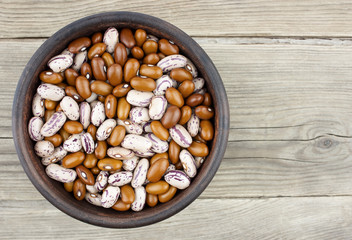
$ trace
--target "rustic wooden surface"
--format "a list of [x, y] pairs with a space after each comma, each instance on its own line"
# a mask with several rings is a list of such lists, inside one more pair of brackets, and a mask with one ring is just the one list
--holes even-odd
[[[103, 238], [142, 239], [350, 239], [352, 235], [352, 27], [351, 2], [347, 1], [314, 0], [310, 1], [281, 0], [271, 1], [209, 1], [123, 1], [58, 1], [0, 0], [0, 99], [0, 220], [0, 239], [98, 239]], [[11, 136], [11, 114], [12, 100], [18, 79], [26, 63], [39, 46], [58, 29], [79, 18], [108, 10], [140, 11], [167, 20], [195, 38], [213, 60], [223, 79], [228, 95], [231, 111], [231, 128], [227, 152], [218, 172], [209, 186], [199, 198], [187, 208], [173, 217], [151, 226], [125, 230], [106, 229], [89, 225], [73, 219], [59, 211], [44, 199], [30, 183], [18, 161]]]

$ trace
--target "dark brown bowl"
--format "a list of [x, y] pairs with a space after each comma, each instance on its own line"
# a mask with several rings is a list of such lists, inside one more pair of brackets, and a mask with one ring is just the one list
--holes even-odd
[[[67, 214], [79, 220], [95, 225], [114, 228], [126, 228], [143, 226], [157, 222], [172, 216], [186, 207], [200, 195], [213, 178], [222, 160], [227, 144], [229, 129], [229, 110], [227, 96], [220, 76], [214, 65], [206, 53], [190, 36], [171, 24], [155, 17], [133, 12], [108, 12], [87, 17], [74, 22], [61, 29], [46, 41], [42, 45], [35, 53], [26, 66], [18, 83], [13, 103], [12, 124], [13, 135], [16, 148], [20, 161], [28, 177], [41, 194], [56, 207]], [[141, 28], [158, 37], [169, 39], [179, 46], [180, 52], [191, 60], [196, 66], [200, 74], [206, 81], [207, 88], [213, 98], [215, 110], [215, 135], [210, 147], [210, 153], [199, 170], [197, 175], [187, 189], [179, 192], [171, 201], [152, 208], [147, 207], [140, 212], [118, 212], [114, 210], [94, 206], [85, 201], [78, 201], [69, 193], [64, 190], [62, 184], [49, 178], [40, 160], [35, 154], [33, 149], [34, 143], [29, 136], [27, 126], [32, 115], [31, 108], [32, 97], [40, 83], [37, 75], [46, 68], [46, 64], [51, 57], [57, 55], [67, 46], [70, 41], [82, 36], [88, 36], [98, 31], [103, 31], [111, 26], [118, 28], [128, 27], [134, 29]]]

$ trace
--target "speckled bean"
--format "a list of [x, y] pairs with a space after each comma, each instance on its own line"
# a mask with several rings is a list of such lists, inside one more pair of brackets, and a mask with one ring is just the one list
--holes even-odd
[[85, 102], [82, 102], [79, 107], [79, 115], [80, 123], [82, 124], [84, 129], [87, 129], [90, 123], [91, 108], [89, 103]]
[[35, 152], [37, 156], [42, 157], [48, 157], [52, 155], [54, 151], [54, 145], [49, 141], [42, 140], [37, 142], [36, 143], [34, 147]]
[[99, 127], [104, 121], [106, 116], [105, 115], [105, 107], [103, 103], [98, 101], [97, 101], [92, 108], [91, 115], [91, 123], [97, 127]]
[[36, 117], [43, 117], [45, 112], [44, 101], [44, 99], [37, 93], [36, 93], [33, 98], [32, 103], [32, 112], [35, 118]]
[[146, 122], [148, 122], [150, 120], [148, 108], [140, 107], [133, 107], [130, 111], [129, 116], [131, 121], [133, 121], [135, 123], [140, 124]]
[[82, 146], [84, 150], [87, 154], [91, 154], [93, 153], [95, 148], [95, 144], [94, 140], [91, 135], [90, 133], [85, 133], [81, 135], [81, 140]]
[[103, 41], [106, 45], [106, 51], [112, 54], [114, 51], [115, 47], [119, 40], [119, 34], [116, 28], [112, 27], [109, 27], [105, 32], [103, 37]]
[[97, 177], [94, 186], [98, 191], [99, 192], [101, 191], [107, 186], [109, 174], [107, 171], [100, 171], [100, 172]]
[[145, 137], [139, 135], [133, 134], [128, 134], [128, 136], [127, 134], [122, 142], [121, 141], [121, 146], [125, 148], [130, 149], [134, 151], [145, 152], [149, 151], [152, 147], [152, 141]]
[[113, 186], [109, 186], [107, 187], [106, 187], [102, 194], [101, 203], [102, 203], [102, 207], [107, 208], [109, 208], [113, 206], [116, 202], [117, 201], [120, 194], [120, 188], [118, 187]]
[[166, 72], [172, 71], [170, 70], [177, 68], [182, 68], [186, 66], [187, 62], [187, 58], [182, 55], [170, 55], [160, 60], [157, 65], [159, 67], [163, 70], [164, 74]]
[[56, 148], [55, 148], [52, 154], [48, 157], [43, 157], [41, 160], [42, 164], [45, 166], [46, 166], [52, 163], [55, 163], [61, 160], [67, 155], [67, 151], [62, 147], [64, 146], [60, 146]]
[[205, 81], [203, 78], [197, 77], [199, 78], [195, 78], [192, 80], [195, 86], [194, 91], [195, 92], [199, 91], [200, 90], [204, 87]]
[[200, 122], [199, 118], [194, 114], [193, 113], [190, 119], [187, 124], [187, 129], [188, 131], [191, 136], [192, 137], [194, 137], [198, 134]]
[[173, 87], [173, 80], [168, 76], [170, 75], [163, 75], [163, 76], [156, 80], [156, 87], [154, 91], [152, 92], [157, 96], [164, 95], [167, 89], [171, 87]]
[[87, 51], [83, 51], [83, 52], [78, 53], [74, 58], [73, 62], [72, 67], [75, 71], [79, 72], [81, 67], [83, 63], [87, 61], [88, 57], [87, 59]]
[[63, 146], [66, 151], [71, 152], [76, 152], [80, 151], [82, 147], [81, 134], [72, 134], [65, 142], [64, 140]]
[[48, 137], [52, 136], [58, 132], [64, 124], [66, 120], [66, 116], [63, 112], [59, 111], [60, 112], [55, 112], [50, 118], [43, 126], [40, 131], [41, 133], [44, 137]]
[[65, 183], [66, 182], [73, 182], [76, 178], [77, 174], [75, 170], [65, 168], [57, 164], [53, 163], [53, 164], [48, 165], [45, 170], [47, 175], [51, 178], [57, 181]]
[[69, 120], [78, 120], [80, 116], [79, 107], [78, 103], [72, 98], [68, 96], [66, 96], [61, 100], [60, 105], [60, 106], [63, 111]]
[[141, 135], [143, 131], [143, 129], [141, 125], [135, 123], [130, 120], [122, 120], [118, 119], [117, 124], [123, 126], [127, 129], [126, 130], [127, 133]]
[[112, 147], [107, 150], [107, 155], [112, 158], [120, 160], [130, 159], [130, 158], [134, 157], [135, 154], [134, 153], [132, 150], [121, 147]]
[[135, 188], [135, 200], [131, 205], [131, 209], [134, 211], [140, 211], [144, 208], [146, 200], [146, 192], [144, 187], [142, 186]]
[[55, 56], [48, 61], [48, 67], [52, 69], [55, 72], [62, 72], [68, 68], [73, 64], [73, 58], [69, 55], [58, 55], [56, 56]]
[[168, 172], [164, 175], [164, 177], [165, 181], [171, 185], [179, 189], [186, 189], [190, 184], [190, 179], [185, 172], [178, 170], [172, 170]]
[[40, 131], [44, 123], [42, 119], [43, 118], [37, 117], [32, 117], [29, 122], [28, 126], [28, 130], [30, 138], [35, 141], [39, 141], [44, 139], [44, 137], [41, 133]]
[[168, 148], [169, 146], [167, 141], [164, 141], [155, 136], [153, 133], [148, 133], [144, 136], [147, 137], [152, 143], [152, 145], [151, 150], [155, 152], [156, 153], [163, 153], [168, 151]]
[[107, 139], [110, 135], [113, 129], [115, 128], [116, 124], [116, 120], [114, 119], [107, 119], [101, 124], [97, 130], [96, 135], [96, 139], [100, 141], [103, 141]]
[[120, 171], [122, 172], [115, 173], [109, 176], [108, 181], [108, 182], [110, 185], [119, 187], [130, 183], [132, 181], [133, 173], [129, 171]]
[[142, 186], [146, 179], [147, 173], [149, 167], [149, 163], [148, 159], [144, 158], [138, 162], [138, 163], [134, 171], [133, 176], [131, 183], [131, 186], [135, 188]]
[[101, 200], [102, 196], [100, 194], [96, 193], [89, 193], [87, 192], [85, 196], [85, 200], [93, 205], [98, 206], [102, 206]]
[[169, 129], [169, 132], [171, 137], [176, 143], [182, 147], [187, 148], [191, 145], [192, 141], [192, 137], [191, 136], [188, 132], [182, 125], [176, 124], [175, 126]]
[[52, 84], [44, 83], [45, 84], [41, 84], [37, 89], [37, 92], [42, 98], [54, 101], [60, 101], [65, 95], [65, 91], [61, 88], [57, 86]]
[[195, 177], [197, 173], [197, 169], [194, 158], [193, 157], [188, 151], [184, 149], [180, 153], [180, 160], [182, 164], [184, 170], [187, 175], [191, 178]]
[[152, 92], [145, 92], [134, 90], [130, 90], [127, 95], [126, 98], [127, 102], [134, 106], [142, 107], [146, 107], [150, 105], [151, 100], [154, 95]]
[[133, 171], [137, 165], [137, 164], [139, 160], [140, 159], [136, 156], [132, 157], [133, 158], [123, 160], [123, 166], [122, 166], [124, 170], [129, 171]]
[[149, 107], [149, 115], [151, 119], [156, 120], [160, 120], [163, 116], [166, 110], [167, 106], [167, 101], [165, 97], [163, 96], [155, 96], [153, 97], [152, 98]]

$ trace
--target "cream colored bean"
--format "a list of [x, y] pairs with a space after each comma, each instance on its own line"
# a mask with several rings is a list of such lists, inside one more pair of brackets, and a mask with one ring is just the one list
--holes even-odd
[[32, 117], [29, 122], [28, 126], [28, 130], [30, 138], [34, 141], [39, 141], [44, 139], [44, 137], [41, 133], [40, 131], [44, 123], [41, 117]]
[[113, 186], [109, 186], [103, 191], [101, 200], [102, 206], [102, 207], [107, 208], [109, 208], [113, 206], [116, 202], [117, 201], [120, 194], [120, 188], [118, 187]]
[[57, 181], [65, 183], [68, 182], [73, 182], [76, 178], [77, 174], [75, 170], [65, 168], [57, 164], [53, 163], [53, 164], [48, 165], [45, 170], [47, 175], [51, 178]]
[[107, 150], [107, 155], [112, 158], [120, 160], [130, 159], [130, 158], [134, 157], [135, 154], [134, 153], [132, 150], [121, 147], [112, 147]]
[[84, 129], [87, 129], [90, 123], [91, 113], [91, 108], [88, 102], [82, 102], [79, 107], [79, 115], [80, 123], [82, 124]]
[[139, 135], [133, 134], [127, 134], [124, 139], [121, 143], [121, 146], [125, 148], [130, 149], [134, 151], [145, 152], [149, 151], [152, 147], [152, 141], [147, 138]]
[[41, 84], [37, 89], [37, 93], [44, 99], [46, 99], [54, 101], [60, 101], [65, 95], [65, 91], [61, 88], [57, 86], [52, 84], [44, 83], [45, 84]]
[[79, 106], [76, 101], [72, 98], [68, 96], [66, 96], [61, 100], [60, 105], [60, 106], [63, 111], [69, 120], [78, 120], [80, 116], [79, 111]]
[[55, 163], [61, 160], [67, 155], [67, 151], [62, 147], [64, 146], [60, 146], [56, 148], [55, 147], [53, 154], [48, 157], [44, 157], [41, 159], [41, 163], [45, 166], [46, 166], [52, 163]]
[[55, 56], [48, 61], [48, 66], [55, 72], [62, 72], [66, 70], [68, 68], [73, 64], [73, 59], [71, 56], [67, 55], [59, 55]]
[[71, 152], [77, 152], [81, 150], [82, 146], [81, 138], [81, 134], [72, 134], [65, 142], [64, 140], [63, 146], [66, 151]]
[[35, 152], [37, 156], [42, 157], [48, 157], [52, 155], [54, 151], [54, 146], [51, 142], [43, 140], [36, 142], [36, 143], [34, 147]]
[[110, 135], [113, 129], [115, 128], [116, 124], [117, 124], [115, 119], [107, 119], [101, 124], [97, 130], [96, 135], [96, 139], [99, 141], [103, 141], [107, 139]]
[[44, 103], [44, 99], [37, 93], [36, 93], [33, 98], [32, 103], [32, 112], [35, 118], [36, 117], [44, 117], [45, 110]]
[[66, 116], [63, 112], [59, 111], [60, 112], [55, 112], [50, 118], [43, 126], [40, 131], [41, 133], [44, 137], [48, 137], [52, 136], [58, 132], [64, 124], [67, 118], [66, 117]]
[[138, 162], [138, 163], [135, 169], [134, 170], [133, 177], [131, 182], [131, 186], [135, 188], [142, 186], [146, 179], [147, 173], [149, 167], [149, 163], [148, 159], [144, 158]]

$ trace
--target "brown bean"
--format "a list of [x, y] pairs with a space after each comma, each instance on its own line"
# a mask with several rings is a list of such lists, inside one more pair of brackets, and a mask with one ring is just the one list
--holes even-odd
[[179, 162], [175, 163], [175, 168], [178, 170], [182, 170], [183, 169], [183, 165], [182, 165], [181, 161], [177, 161]]
[[124, 68], [124, 79], [126, 82], [130, 82], [130, 81], [133, 77], [137, 75], [140, 65], [139, 61], [137, 59], [131, 58], [125, 63]]
[[154, 183], [148, 183], [146, 186], [146, 192], [151, 194], [158, 195], [158, 194], [162, 194], [168, 191], [169, 188], [169, 184], [166, 182], [162, 180]]
[[121, 65], [117, 64], [113, 64], [108, 68], [107, 73], [107, 78], [109, 81], [110, 85], [115, 86], [122, 83], [123, 77], [123, 71]]
[[193, 139], [193, 141], [198, 141], [199, 142], [206, 143], [206, 141], [201, 137], [200, 136], [198, 133]]
[[91, 65], [93, 73], [93, 74], [96, 80], [106, 81], [106, 68], [105, 63], [103, 59], [99, 57], [94, 57], [91, 61]]
[[200, 106], [199, 106], [195, 108], [195, 112], [196, 116], [203, 120], [207, 120], [211, 119], [214, 115], [214, 111], [213, 108], [206, 106], [202, 106], [204, 105]]
[[149, 160], [149, 164], [150, 166], [154, 163], [160, 159], [164, 159], [162, 158], [168, 159], [168, 153], [166, 152], [162, 153], [157, 153]]
[[106, 97], [105, 102], [105, 115], [109, 118], [114, 118], [116, 114], [117, 104], [117, 100], [115, 96], [111, 94], [110, 94]]
[[73, 188], [74, 182], [65, 182], [64, 185], [65, 190], [68, 192], [72, 192], [73, 190]]
[[46, 110], [44, 114], [44, 119], [46, 123], [55, 112], [55, 110]]
[[91, 171], [94, 175], [98, 175], [99, 174], [101, 170], [96, 166], [97, 167], [94, 167], [90, 169]]
[[195, 93], [193, 94], [186, 99], [186, 105], [187, 105], [191, 107], [195, 107], [202, 103], [204, 99], [204, 96], [203, 95], [198, 93]]
[[124, 45], [121, 43], [117, 43], [115, 47], [114, 54], [115, 63], [119, 64], [123, 67], [125, 64], [127, 60], [127, 51], [125, 45]]
[[181, 147], [173, 140], [171, 140], [169, 146], [169, 151], [168, 149], [169, 157], [170, 161], [174, 164], [176, 164], [179, 160], [179, 156], [181, 149]]
[[77, 134], [82, 132], [83, 130], [83, 126], [80, 122], [76, 121], [66, 121], [64, 125], [63, 126], [64, 130], [69, 133], [72, 134]]
[[54, 135], [49, 137], [45, 137], [44, 140], [49, 141], [55, 146], [53, 147], [59, 147], [63, 141], [63, 139], [61, 135], [59, 134], [54, 134]]
[[160, 60], [166, 57], [163, 53], [159, 52], [158, 55], [160, 59]]
[[82, 64], [81, 69], [81, 75], [85, 77], [89, 80], [93, 79], [92, 78], [92, 69], [89, 63], [86, 62]]
[[109, 84], [105, 82], [101, 81], [94, 81], [90, 86], [92, 92], [93, 92], [99, 95], [106, 96], [112, 93], [113, 87]]
[[62, 128], [61, 128], [59, 132], [59, 133], [62, 138], [62, 142], [66, 141], [71, 135]]
[[143, 43], [145, 42], [147, 38], [147, 34], [145, 30], [141, 29], [137, 29], [135, 32], [134, 37], [136, 41], [136, 45], [140, 47], [142, 47]]
[[42, 71], [39, 76], [40, 80], [46, 83], [55, 84], [61, 83], [63, 81], [63, 77], [58, 73], [55, 73], [51, 71]]
[[167, 100], [170, 104], [174, 105], [180, 108], [184, 105], [184, 100], [181, 93], [176, 89], [172, 87], [166, 90], [165, 96]]
[[96, 138], [96, 135], [97, 127], [92, 124], [90, 124], [87, 129], [87, 132], [90, 133], [90, 134], [95, 142]]
[[82, 38], [78, 38], [71, 42], [68, 46], [68, 50], [72, 53], [76, 54], [87, 49], [91, 44], [91, 39], [87, 37], [80, 37]]
[[120, 144], [124, 138], [126, 133], [126, 130], [124, 126], [118, 125], [120, 126], [117, 126], [113, 129], [109, 138], [108, 141], [110, 145], [115, 147], [116, 146], [120, 145]]
[[54, 110], [56, 107], [57, 106], [58, 102], [46, 99], [44, 101], [44, 105], [47, 110]]
[[120, 42], [124, 44], [127, 48], [131, 48], [136, 45], [136, 41], [132, 32], [131, 29], [127, 28], [123, 28], [120, 32], [119, 38], [120, 36]]
[[206, 141], [209, 141], [213, 139], [214, 135], [214, 130], [213, 125], [210, 121], [206, 120], [202, 120], [201, 122], [200, 120], [200, 137]]
[[167, 169], [169, 166], [169, 162], [167, 158], [163, 158], [158, 160], [151, 165], [147, 173], [147, 179], [151, 182], [158, 182], [162, 177], [165, 173]]
[[85, 197], [86, 192], [86, 188], [85, 184], [80, 180], [82, 179], [76, 179], [74, 182], [73, 189], [73, 193], [75, 198], [80, 201], [84, 199]]
[[169, 136], [169, 131], [164, 127], [160, 121], [152, 121], [150, 125], [152, 132], [160, 139], [165, 141], [168, 140]]
[[127, 101], [125, 97], [123, 97], [118, 100], [117, 113], [117, 117], [122, 120], [126, 120], [128, 118], [131, 107], [131, 106]]
[[66, 95], [72, 97], [75, 101], [80, 102], [84, 101], [84, 100], [77, 91], [75, 87], [71, 86], [67, 86], [65, 89], [65, 91]]
[[119, 211], [126, 211], [130, 209], [131, 204], [124, 203], [121, 199], [118, 199], [116, 203], [112, 206], [112, 209]]
[[97, 165], [100, 170], [105, 171], [114, 171], [119, 170], [122, 166], [122, 162], [119, 160], [111, 158], [104, 158], [100, 160], [99, 160]]
[[157, 205], [158, 201], [158, 196], [153, 194], [147, 193], [146, 198], [146, 202], [149, 207], [153, 207]]
[[179, 86], [178, 89], [182, 95], [184, 99], [185, 98], [186, 98], [192, 94], [195, 88], [195, 86], [193, 82], [194, 81], [187, 80], [183, 81]]
[[144, 53], [142, 49], [140, 47], [136, 46], [134, 46], [131, 51], [133, 57], [139, 60], [143, 58], [144, 57]]
[[83, 165], [87, 168], [92, 168], [96, 166], [98, 160], [96, 156], [94, 155], [96, 154], [86, 154], [85, 159], [83, 163]]
[[159, 47], [159, 51], [163, 53], [163, 54], [167, 56], [170, 55], [177, 54], [179, 53], [179, 49], [178, 46], [168, 40], [164, 39], [160, 39], [158, 43]]
[[87, 78], [83, 76], [79, 76], [76, 80], [76, 88], [78, 93], [82, 98], [86, 99], [90, 97], [92, 93], [90, 88], [90, 84], [88, 79]]
[[107, 66], [107, 68], [108, 68], [115, 63], [114, 60], [114, 59], [111, 55], [110, 53], [106, 52], [102, 55], [102, 59], [104, 60], [105, 66]]
[[55, 109], [56, 112], [63, 111], [60, 104], [58, 104]]
[[99, 141], [98, 140], [97, 145], [95, 149], [95, 156], [99, 159], [103, 159], [106, 155], [107, 149], [107, 145], [106, 141]]
[[212, 104], [212, 99], [210, 93], [205, 93], [204, 95], [204, 99], [202, 105], [209, 106], [213, 105]]
[[208, 147], [205, 143], [201, 143], [199, 142], [193, 141], [191, 145], [187, 149], [193, 156], [200, 157], [206, 157], [209, 153]]
[[135, 199], [135, 193], [133, 189], [130, 185], [125, 185], [120, 188], [120, 196], [121, 200], [125, 203], [133, 203]]
[[157, 66], [153, 66], [145, 64], [142, 64], [142, 65], [139, 70], [139, 74], [142, 76], [145, 76], [153, 79], [157, 79], [161, 77], [163, 74], [163, 72], [161, 68]]
[[158, 198], [159, 202], [164, 203], [169, 201], [173, 198], [177, 191], [177, 188], [173, 186], [170, 186], [168, 191], [166, 193], [158, 195]]
[[161, 120], [162, 125], [167, 129], [168, 129], [176, 125], [180, 119], [181, 117], [181, 112], [179, 108], [177, 106], [171, 105], [166, 111], [164, 115]]
[[187, 70], [183, 68], [176, 68], [172, 70], [171, 71], [169, 75], [171, 78], [179, 82], [182, 82], [187, 80], [192, 81], [193, 77], [191, 73]]
[[62, 166], [65, 168], [73, 168], [79, 165], [83, 162], [85, 158], [85, 154], [82, 152], [74, 152], [76, 153], [72, 153], [65, 156], [62, 161]]
[[99, 95], [97, 99], [99, 99], [97, 100], [103, 103], [105, 103], [105, 101], [106, 97], [101, 95]]
[[82, 165], [80, 165], [76, 167], [76, 172], [79, 179], [81, 179], [82, 182], [87, 185], [92, 185], [96, 182], [95, 181], [93, 174], [89, 169]]
[[92, 44], [95, 44], [103, 41], [103, 34], [101, 32], [97, 32], [93, 34], [91, 38]]
[[69, 68], [64, 71], [66, 72], [64, 72], [67, 83], [71, 86], [75, 86], [76, 84], [76, 79], [79, 75], [74, 69], [70, 68]]
[[178, 123], [181, 125], [183, 125], [187, 123], [191, 117], [192, 115], [192, 111], [191, 107], [190, 107], [186, 105], [181, 108], [181, 117]]
[[112, 92], [114, 96], [118, 97], [122, 97], [126, 96], [129, 91], [131, 90], [131, 86], [127, 83], [123, 83], [118, 85], [113, 89], [113, 92]]
[[145, 64], [156, 65], [160, 60], [160, 58], [158, 54], [154, 53], [149, 53], [151, 54], [146, 55], [143, 60], [144, 65]]
[[136, 76], [131, 79], [130, 84], [135, 90], [142, 91], [152, 91], [156, 88], [156, 84], [154, 80], [151, 78], [144, 78]]
[[152, 40], [149, 40], [145, 41], [142, 47], [143, 51], [144, 51], [145, 55], [147, 55], [151, 53], [157, 53], [158, 49], [158, 43]]
[[65, 89], [68, 85], [66, 83], [62, 82], [55, 85], [61, 88], [61, 89]]
[[94, 44], [89, 50], [87, 55], [90, 60], [94, 58], [95, 57], [99, 57], [105, 52], [106, 48], [106, 44], [102, 42], [101, 42]]

